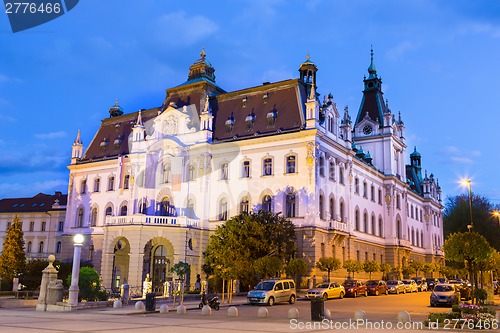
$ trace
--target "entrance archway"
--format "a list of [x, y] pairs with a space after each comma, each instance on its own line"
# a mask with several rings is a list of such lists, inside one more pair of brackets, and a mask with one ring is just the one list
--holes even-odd
[[169, 271], [173, 262], [173, 253], [174, 253], [172, 244], [166, 239], [162, 238], [154, 238], [145, 245], [143, 263], [143, 281], [145, 280], [148, 273], [152, 283], [152, 291], [161, 293], [163, 292], [164, 282], [172, 281], [173, 277], [173, 273]]
[[112, 279], [112, 283], [111, 287], [114, 292], [119, 291], [122, 283], [127, 283], [127, 280], [129, 272], [129, 261], [130, 245], [127, 239], [123, 237], [116, 239], [114, 243], [113, 258]]

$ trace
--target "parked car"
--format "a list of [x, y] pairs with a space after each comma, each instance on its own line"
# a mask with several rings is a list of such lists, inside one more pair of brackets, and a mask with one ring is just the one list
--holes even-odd
[[448, 279], [445, 277], [439, 277], [441, 278], [437, 278], [438, 282], [442, 284], [447, 283], [448, 283]]
[[417, 288], [419, 292], [426, 291], [428, 290], [428, 286], [425, 278], [413, 278], [413, 279], [416, 283], [417, 284]]
[[451, 306], [459, 303], [460, 299], [460, 292], [456, 289], [455, 285], [447, 283], [437, 284], [432, 292], [430, 296], [430, 307], [441, 305], [446, 305]]
[[291, 304], [294, 304], [296, 300], [296, 295], [297, 295], [294, 281], [290, 279], [277, 279], [275, 280], [268, 280], [262, 281], [255, 286], [253, 290], [249, 291], [247, 295], [248, 302], [253, 305], [254, 304], [266, 304], [270, 306], [280, 302], [287, 302]]
[[315, 288], [307, 290], [306, 298], [310, 299], [312, 298], [323, 297], [325, 301], [330, 298], [338, 298], [342, 299], [346, 293], [344, 286], [343, 286], [336, 282], [327, 282], [319, 284]]
[[409, 279], [405, 279], [401, 281], [404, 283], [406, 289], [405, 291], [410, 293], [417, 292], [418, 292], [418, 288], [416, 282], [413, 280]]
[[388, 292], [393, 294], [406, 293], [406, 289], [404, 283], [400, 280], [391, 280], [387, 281]]
[[426, 278], [427, 286], [428, 286], [428, 290], [432, 291], [436, 284], [440, 283], [439, 282], [436, 278]]
[[344, 295], [349, 296], [356, 297], [360, 295], [364, 295], [366, 297], [368, 294], [366, 286], [362, 281], [358, 280], [353, 280], [349, 279], [344, 281], [343, 285], [345, 289], [346, 294]]
[[368, 280], [366, 284], [367, 290], [369, 295], [373, 295], [378, 296], [379, 294], [383, 294], [387, 295], [388, 294], [388, 290], [386, 282], [382, 280]]

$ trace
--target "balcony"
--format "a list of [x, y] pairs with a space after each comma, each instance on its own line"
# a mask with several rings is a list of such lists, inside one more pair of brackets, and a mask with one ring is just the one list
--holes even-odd
[[172, 227], [177, 227], [198, 228], [202, 225], [200, 220], [191, 219], [184, 216], [151, 216], [139, 214], [138, 215], [122, 216], [106, 216], [106, 226], [114, 226], [137, 225], [152, 225]]
[[344, 232], [348, 232], [348, 227], [347, 223], [338, 221], [336, 220], [331, 220], [326, 222], [329, 224], [329, 228], [328, 229], [332, 230], [336, 230]]

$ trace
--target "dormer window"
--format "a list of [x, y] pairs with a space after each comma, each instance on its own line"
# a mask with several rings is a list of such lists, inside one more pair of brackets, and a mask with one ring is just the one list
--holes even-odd
[[106, 150], [108, 146], [108, 141], [105, 137], [102, 142], [101, 141], [100, 146], [101, 150]]
[[227, 133], [232, 132], [234, 125], [234, 120], [231, 115], [231, 117], [228, 118], [225, 123], [226, 131]]
[[242, 107], [246, 107], [247, 105], [248, 97], [246, 97], [242, 99]]
[[263, 102], [265, 105], [268, 101], [268, 95], [266, 92], [263, 96]]
[[276, 110], [271, 110], [267, 115], [267, 123], [268, 127], [273, 127], [275, 126], [275, 122], [276, 120], [277, 114]]
[[252, 130], [254, 125], [255, 117], [252, 113], [245, 118], [245, 125], [247, 130]]
[[116, 138], [113, 144], [116, 151], [117, 150], [118, 150], [122, 142], [121, 137], [117, 137], [119, 138]]

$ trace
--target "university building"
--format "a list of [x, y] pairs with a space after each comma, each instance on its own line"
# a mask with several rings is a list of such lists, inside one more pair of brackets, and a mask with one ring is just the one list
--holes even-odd
[[[203, 262], [202, 254], [211, 232], [229, 218], [240, 213], [263, 209], [284, 215], [296, 225], [298, 255], [309, 263], [310, 275], [320, 275], [313, 266], [322, 256], [334, 256], [342, 261], [353, 259], [386, 262], [395, 267], [405, 267], [412, 260], [438, 262], [443, 260], [443, 244], [441, 191], [436, 178], [422, 169], [422, 158], [415, 148], [408, 150], [405, 141], [405, 126], [400, 115], [393, 114], [383, 97], [382, 82], [375, 68], [372, 55], [358, 111], [338, 110], [331, 94], [320, 96], [316, 85], [317, 67], [308, 57], [299, 67], [299, 77], [230, 92], [217, 85], [214, 70], [202, 50], [201, 56], [189, 69], [187, 81], [166, 90], [166, 97], [160, 107], [126, 114], [117, 101], [101, 124], [89, 145], [84, 149], [79, 132], [73, 145], [69, 179], [67, 212], [64, 226], [67, 237], [65, 253], [71, 257], [70, 235], [81, 233], [86, 236], [82, 259], [91, 260], [101, 274], [104, 287], [116, 287], [125, 282], [139, 287], [149, 274], [155, 290], [160, 290], [164, 282], [175, 279], [169, 268], [181, 260], [192, 266], [188, 283], [193, 284]], [[345, 278], [345, 269], [334, 273]]]

